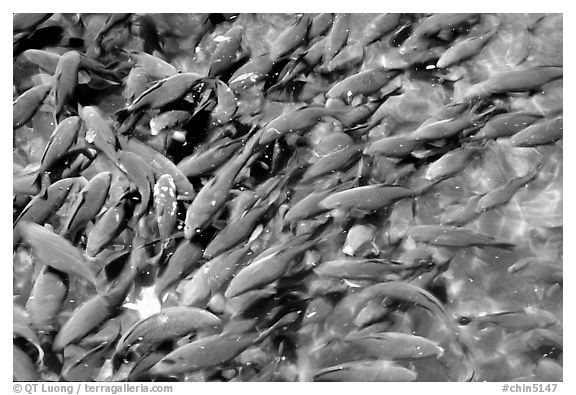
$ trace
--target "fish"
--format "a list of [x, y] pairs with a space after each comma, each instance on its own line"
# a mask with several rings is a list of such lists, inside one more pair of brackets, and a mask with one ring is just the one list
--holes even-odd
[[348, 210], [353, 209], [371, 211], [379, 210], [399, 200], [414, 196], [415, 192], [408, 188], [398, 185], [389, 185], [381, 184], [379, 185], [371, 185], [358, 187], [330, 194], [319, 203], [320, 207], [328, 210], [333, 209], [343, 209]]
[[14, 13], [13, 16], [13, 32], [16, 33], [24, 31], [31, 31], [46, 20], [50, 19], [53, 14], [51, 13]]
[[83, 278], [93, 285], [97, 285], [96, 277], [92, 269], [79, 250], [67, 240], [47, 228], [37, 224], [28, 222], [23, 222], [19, 224], [24, 241], [29, 245], [36, 260], [40, 263], [65, 273]]
[[379, 360], [359, 360], [336, 365], [319, 370], [314, 374], [313, 381], [342, 381], [346, 382], [350, 381], [359, 382], [404, 382], [415, 381], [417, 377], [417, 373], [412, 370], [399, 366], [395, 365], [389, 361]]
[[243, 139], [236, 139], [232, 140], [226, 137], [214, 142], [214, 146], [208, 147], [204, 150], [199, 150], [191, 155], [184, 158], [177, 164], [178, 169], [187, 177], [195, 177], [207, 174], [216, 170], [233, 156], [243, 144]]
[[349, 147], [333, 152], [320, 158], [309, 166], [304, 173], [301, 180], [303, 182], [309, 182], [319, 177], [338, 171], [344, 170], [355, 164], [359, 159], [362, 153], [362, 147], [357, 145]]
[[163, 342], [168, 340], [175, 339], [191, 334], [201, 329], [220, 326], [222, 323], [220, 319], [208, 311], [193, 307], [179, 306], [164, 308], [158, 313], [137, 322], [123, 334], [118, 343], [114, 352], [114, 358], [123, 357], [127, 351], [131, 348], [137, 347], [140, 354], [144, 355]]
[[83, 229], [89, 221], [93, 220], [99, 213], [103, 207], [108, 195], [113, 175], [109, 172], [101, 172], [94, 176], [79, 193], [71, 206], [70, 211], [60, 231], [60, 236], [74, 240], [79, 231]]
[[156, 178], [158, 178], [165, 174], [169, 174], [172, 178], [176, 186], [178, 198], [184, 200], [192, 200], [196, 195], [194, 188], [188, 179], [173, 162], [160, 153], [144, 143], [134, 138], [129, 138], [124, 142], [120, 141], [122, 149], [123, 149], [139, 156], [148, 164], [149, 164]]
[[533, 124], [542, 117], [530, 113], [518, 112], [520, 111], [496, 115], [489, 119], [481, 129], [470, 138], [474, 141], [478, 140], [493, 139], [512, 136]]
[[563, 77], [563, 70], [562, 66], [535, 66], [519, 68], [514, 70], [497, 72], [493, 74], [486, 80], [478, 83], [469, 87], [463, 98], [465, 100], [471, 100], [485, 98], [495, 94], [507, 94], [507, 93], [532, 91], [549, 82]]
[[252, 59], [235, 71], [228, 81], [229, 88], [236, 92], [244, 90], [259, 83], [267, 78], [273, 67], [274, 63], [269, 53], [265, 53]]
[[226, 124], [232, 120], [238, 109], [238, 100], [233, 90], [229, 88], [226, 84], [219, 80], [216, 80], [216, 89], [217, 105], [212, 110], [210, 115], [212, 124], [217, 125], [222, 125]]
[[508, 330], [524, 330], [536, 328], [545, 328], [553, 326], [559, 322], [555, 315], [551, 312], [539, 309], [533, 306], [529, 306], [517, 311], [507, 311], [499, 313], [494, 313], [476, 316], [463, 316], [458, 319], [459, 325], [467, 325], [471, 323], [475, 323], [481, 327], [485, 327], [493, 325], [502, 327]]
[[308, 14], [300, 14], [290, 22], [288, 26], [281, 32], [278, 35], [272, 44], [270, 50], [270, 57], [272, 61], [276, 61], [280, 58], [288, 54], [301, 45], [305, 43], [311, 20]]
[[186, 239], [190, 240], [196, 235], [207, 227], [215, 215], [224, 205], [237, 176], [253, 152], [260, 136], [259, 131], [251, 136], [245, 144], [242, 151], [231, 161], [224, 167], [203, 187], [188, 208], [186, 214], [184, 231]]
[[412, 152], [418, 149], [422, 143], [418, 140], [405, 135], [399, 135], [395, 136], [387, 137], [375, 141], [365, 147], [364, 152], [365, 155], [381, 155], [393, 158], [402, 158], [410, 156]]
[[393, 261], [382, 259], [347, 258], [337, 260], [327, 261], [322, 263], [314, 269], [314, 272], [321, 277], [327, 277], [339, 279], [364, 280], [374, 282], [383, 281], [392, 278], [400, 270], [404, 270], [404, 267]]
[[104, 24], [98, 31], [95, 36], [94, 40], [96, 44], [96, 48], [98, 48], [98, 51], [101, 51], [101, 46], [104, 36], [116, 26], [128, 22], [128, 20], [132, 14], [128, 13], [113, 13], [109, 15]]
[[54, 332], [57, 328], [57, 324], [56, 319], [63, 305], [69, 289], [68, 276], [64, 273], [48, 266], [44, 266], [38, 275], [26, 304], [26, 310], [29, 315], [31, 324], [37, 331], [48, 333]]
[[153, 171], [146, 161], [138, 155], [131, 152], [124, 151], [120, 151], [118, 155], [119, 167], [127, 176], [130, 181], [135, 185], [139, 195], [140, 195], [140, 201], [134, 208], [131, 221], [136, 222], [144, 215], [148, 212], [152, 197], [152, 190], [155, 179]]
[[177, 348], [171, 352], [154, 365], [149, 371], [150, 375], [157, 376], [161, 375], [167, 376], [216, 367], [231, 360], [249, 347], [258, 339], [258, 335], [253, 333], [245, 333], [241, 334], [219, 334], [207, 336], [193, 341]]
[[182, 301], [184, 305], [200, 307], [206, 305], [211, 297], [215, 295], [219, 290], [229, 282], [237, 271], [245, 264], [245, 260], [248, 256], [250, 252], [250, 246], [247, 244], [226, 251], [204, 263], [192, 276], [190, 280], [184, 284], [182, 294]]
[[144, 74], [148, 76], [152, 80], [162, 80], [176, 75], [180, 72], [173, 65], [163, 60], [156, 56], [147, 53], [134, 50], [131, 50], [126, 52], [135, 65], [134, 69], [138, 68], [142, 70]]
[[155, 292], [159, 298], [163, 297], [168, 290], [177, 282], [192, 272], [201, 265], [201, 261], [203, 253], [202, 247], [185, 239], [178, 246], [173, 254], [169, 259], [164, 269], [160, 271], [155, 284]]
[[102, 367], [106, 358], [106, 354], [112, 345], [108, 342], [103, 342], [86, 351], [82, 350], [79, 355], [65, 359], [61, 374], [62, 378], [67, 381], [92, 381], [98, 369]]
[[54, 97], [54, 112], [56, 117], [60, 116], [64, 110], [64, 106], [70, 103], [75, 94], [78, 83], [78, 74], [81, 61], [79, 52], [74, 51], [69, 51], [62, 55], [59, 60], [54, 75], [54, 81], [52, 89]]
[[375, 358], [396, 360], [401, 359], [414, 359], [432, 357], [438, 358], [443, 355], [444, 351], [437, 343], [427, 338], [410, 334], [395, 332], [385, 332], [383, 333], [377, 333], [365, 336], [356, 336], [352, 334], [346, 337], [345, 341], [361, 347], [367, 355]]
[[35, 364], [29, 356], [18, 346], [14, 345], [13, 348], [13, 381], [38, 381], [41, 379], [37, 368]]
[[20, 241], [21, 237], [18, 227], [18, 223], [31, 222], [43, 225], [53, 214], [57, 212], [67, 199], [72, 190], [79, 190], [83, 188], [87, 182], [84, 177], [76, 177], [74, 178], [64, 178], [54, 183], [47, 188], [45, 195], [38, 195], [34, 197], [22, 211], [14, 223], [13, 236], [14, 246]]
[[[61, 121], [56, 127], [52, 133], [42, 155], [41, 164], [39, 171], [39, 177], [41, 177], [43, 173], [49, 171], [70, 149], [77, 140], [81, 125], [80, 118], [76, 116], [72, 116]], [[40, 178], [37, 182], [41, 182]]]
[[[378, 300], [372, 300], [367, 302], [365, 306], [359, 311], [354, 320], [354, 324], [360, 328], [374, 325], [384, 320], [385, 318], [390, 312], [388, 308]], [[367, 333], [367, 329], [365, 328], [359, 331], [354, 332], [354, 336], [358, 337], [362, 336]]]
[[440, 14], [435, 14], [423, 19], [419, 25], [413, 30], [411, 37], [418, 39], [431, 36], [436, 35], [445, 29], [453, 29], [471, 20], [476, 18], [477, 14], [457, 13], [438, 13]]
[[290, 262], [299, 254], [318, 244], [317, 240], [307, 240], [309, 235], [304, 235], [291, 240], [286, 244], [272, 247], [256, 257], [245, 267], [238, 272], [232, 280], [226, 290], [225, 295], [228, 298], [232, 298], [248, 291], [260, 288], [277, 280], [290, 270]]
[[461, 205], [448, 207], [444, 210], [440, 219], [440, 225], [450, 225], [459, 227], [465, 225], [474, 219], [478, 213], [477, 213], [479, 201], [485, 196], [481, 194], [474, 195]]
[[181, 130], [185, 127], [192, 118], [192, 114], [190, 112], [182, 110], [171, 110], [169, 111], [163, 112], [151, 119], [149, 124], [151, 133], [154, 136], [166, 131]]
[[95, 257], [116, 239], [125, 229], [131, 216], [133, 207], [132, 197], [128, 191], [120, 197], [117, 203], [107, 209], [97, 221], [87, 237], [86, 248], [86, 255], [89, 257]]
[[563, 267], [554, 261], [529, 257], [521, 259], [510, 266], [507, 270], [511, 275], [525, 279], [536, 283], [553, 284], [563, 284]]
[[563, 369], [562, 365], [555, 361], [550, 358], [540, 358], [537, 364], [535, 374], [538, 379], [543, 381], [550, 382], [563, 382]]
[[474, 56], [479, 53], [496, 34], [496, 30], [491, 30], [491, 31], [465, 39], [453, 45], [449, 48], [441, 55], [436, 64], [436, 67], [442, 69], [457, 64]]
[[52, 87], [48, 84], [41, 84], [27, 90], [13, 102], [13, 129], [17, 129], [23, 126], [32, 119], [48, 95]]
[[59, 330], [52, 344], [52, 350], [57, 353], [61, 353], [65, 347], [78, 341], [98, 327], [109, 319], [114, 317], [120, 313], [121, 306], [132, 287], [133, 283], [133, 274], [126, 278], [123, 282], [119, 283], [102, 293], [99, 293], [89, 299], [76, 309]]
[[158, 31], [156, 23], [154, 18], [150, 15], [138, 15], [135, 20], [133, 24], [139, 27], [138, 35], [143, 41], [143, 51], [146, 53], [152, 54], [156, 51], [163, 53], [163, 45], [164, 43], [162, 38]]
[[97, 107], [93, 106], [79, 106], [79, 113], [80, 117], [86, 126], [87, 130], [85, 139], [114, 163], [118, 163], [117, 149], [119, 148], [119, 142], [115, 131], [112, 126], [112, 120], [103, 115]]
[[238, 59], [238, 53], [241, 49], [242, 36], [244, 30], [242, 26], [232, 26], [226, 33], [219, 37], [223, 38], [218, 43], [211, 57], [208, 74], [209, 77], [217, 77], [229, 71]]
[[400, 70], [391, 70], [381, 67], [371, 68], [353, 75], [337, 83], [326, 93], [326, 97], [332, 99], [343, 99], [350, 101], [354, 96], [361, 95], [368, 95], [378, 91], [400, 74]]
[[312, 45], [312, 46], [303, 52], [294, 55], [278, 75], [277, 82], [269, 88], [269, 91], [273, 91], [285, 87], [298, 76], [303, 73], [310, 71], [322, 61], [322, 57], [325, 45], [325, 40], [320, 40]]
[[356, 224], [348, 230], [345, 242], [342, 251], [345, 255], [353, 256], [364, 246], [369, 243], [374, 239], [375, 235], [377, 229], [373, 226], [368, 224]]
[[506, 249], [515, 249], [516, 245], [502, 240], [497, 239], [489, 235], [478, 233], [468, 229], [447, 226], [427, 225], [421, 225], [409, 229], [407, 233], [414, 241], [438, 246], [459, 248], [476, 247], [482, 248], [487, 247]]
[[153, 199], [154, 211], [156, 215], [160, 237], [166, 240], [173, 234], [176, 228], [178, 219], [177, 214], [178, 205], [176, 197], [176, 187], [172, 177], [168, 174], [164, 174], [157, 180], [153, 190]]
[[482, 196], [478, 201], [475, 210], [477, 214], [490, 210], [505, 204], [514, 196], [516, 192], [533, 180], [538, 176], [539, 165], [534, 169], [529, 171], [523, 176], [518, 177], [511, 180], [503, 186], [494, 189]]
[[144, 92], [145, 92], [147, 88], [149, 83], [150, 75], [146, 72], [144, 68], [138, 66], [131, 69], [129, 73], [124, 82], [125, 87], [121, 95], [126, 99], [128, 103], [131, 103]]
[[345, 13], [339, 13], [334, 16], [331, 30], [326, 39], [327, 40], [323, 57], [325, 63], [330, 61], [344, 46], [348, 40], [350, 29], [350, 22], [351, 14]]
[[537, 122], [515, 134], [512, 136], [510, 141], [513, 146], [518, 147], [533, 147], [553, 143], [563, 138], [563, 115], [551, 119], [547, 119]]
[[274, 141], [284, 135], [292, 132], [299, 131], [303, 132], [313, 127], [321, 118], [329, 116], [338, 118], [345, 111], [341, 109], [328, 109], [323, 106], [315, 104], [304, 105], [274, 119], [265, 126], [260, 134], [259, 145], [264, 146]]
[[199, 74], [191, 72], [177, 74], [160, 80], [145, 91], [138, 97], [124, 110], [117, 112], [119, 119], [124, 118], [126, 113], [132, 113], [138, 111], [142, 111], [161, 108], [170, 104], [186, 96], [194, 86], [202, 81], [203, 77]]
[[323, 35], [332, 27], [334, 18], [334, 14], [330, 13], [321, 13], [313, 17], [311, 21], [310, 26], [308, 29], [308, 40], [310, 41], [318, 37]]
[[473, 156], [481, 152], [482, 148], [470, 146], [467, 146], [450, 151], [437, 160], [429, 165], [426, 171], [425, 178], [430, 181], [436, 181], [445, 179], [454, 176], [462, 171], [471, 163]]
[[361, 37], [359, 40], [359, 44], [363, 46], [368, 46], [385, 35], [393, 31], [398, 25], [403, 14], [395, 13], [387, 13], [385, 14], [380, 14], [371, 20], [369, 24], [364, 29]]
[[340, 71], [354, 66], [362, 62], [364, 55], [364, 46], [357, 44], [351, 44], [345, 46], [342, 50], [326, 63], [316, 68], [320, 73], [331, 73], [336, 71]]
[[271, 202], [265, 201], [258, 205], [251, 208], [242, 216], [228, 223], [214, 238], [206, 247], [204, 254], [205, 258], [210, 259], [243, 242], [250, 236], [258, 224], [262, 220], [264, 216], [270, 209]]

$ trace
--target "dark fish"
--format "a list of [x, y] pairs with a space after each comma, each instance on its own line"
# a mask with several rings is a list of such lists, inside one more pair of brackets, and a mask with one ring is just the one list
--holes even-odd
[[43, 85], [39, 85], [29, 89], [17, 98], [13, 103], [13, 129], [19, 128], [31, 120], [42, 104], [51, 89], [50, 85], [45, 84]]
[[112, 13], [106, 20], [102, 27], [97, 33], [94, 40], [99, 53], [101, 50], [101, 46], [104, 36], [116, 26], [125, 23], [129, 19], [132, 14], [128, 13]]
[[149, 15], [138, 15], [134, 24], [139, 27], [138, 35], [143, 41], [143, 51], [147, 53], [152, 54], [156, 51], [163, 53], [163, 41], [158, 31], [156, 23], [153, 17]]
[[243, 29], [243, 26], [233, 26], [224, 35], [217, 37], [220, 39], [212, 55], [208, 72], [208, 76], [215, 77], [226, 73], [235, 63], [238, 57], [238, 53], [241, 49], [241, 45]]
[[502, 240], [499, 240], [489, 235], [475, 232], [467, 229], [446, 226], [426, 225], [421, 225], [409, 229], [407, 234], [417, 242], [425, 243], [438, 246], [462, 248], [471, 247], [490, 247], [508, 249], [512, 249], [516, 247], [515, 245]]
[[379, 360], [367, 360], [363, 361], [357, 361], [349, 362], [322, 369], [314, 374], [313, 381], [358, 382], [407, 382], [416, 380], [417, 374], [412, 370], [396, 365], [389, 361]]
[[68, 241], [50, 230], [34, 223], [25, 222], [19, 224], [25, 242], [31, 247], [33, 255], [39, 263], [46, 265], [65, 273], [82, 277], [87, 280], [93, 285], [97, 285], [95, 274], [82, 255], [79, 250]]
[[296, 48], [305, 43], [309, 27], [311, 23], [309, 15], [305, 14], [301, 14], [291, 21], [289, 25], [281, 32], [279, 34], [271, 45], [270, 53], [270, 57], [273, 62], [288, 54]]
[[109, 172], [102, 172], [93, 177], [76, 197], [60, 233], [61, 237], [69, 237], [74, 240], [77, 233], [85, 227], [87, 223], [95, 218], [103, 207], [108, 195], [113, 175]]

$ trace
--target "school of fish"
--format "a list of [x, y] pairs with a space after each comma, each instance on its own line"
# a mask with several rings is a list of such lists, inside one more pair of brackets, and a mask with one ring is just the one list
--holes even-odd
[[562, 381], [562, 157], [563, 115], [562, 14], [321, 14], [14, 14], [13, 193], [13, 380], [27, 381]]

